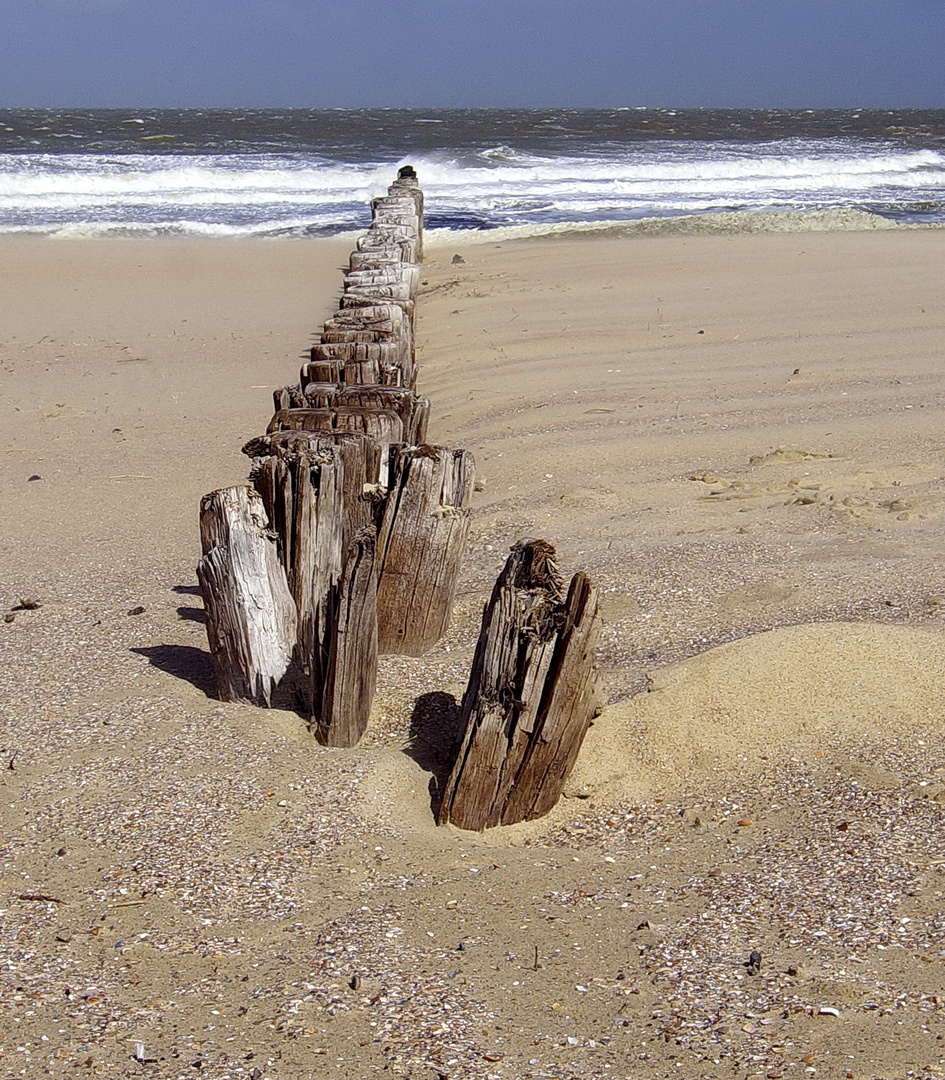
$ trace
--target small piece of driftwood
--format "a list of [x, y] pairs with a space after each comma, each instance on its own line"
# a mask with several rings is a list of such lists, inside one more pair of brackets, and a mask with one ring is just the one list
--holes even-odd
[[469, 526], [468, 504], [474, 481], [474, 461], [468, 451], [426, 446], [391, 448], [391, 480], [378, 535], [378, 633], [380, 654], [421, 655], [442, 637], [449, 623]]
[[597, 591], [582, 572], [575, 575], [564, 599], [552, 545], [540, 540], [522, 540], [513, 550], [486, 606], [470, 678], [462, 706], [462, 737], [439, 811], [439, 822], [474, 830], [541, 817], [556, 804], [593, 718], [597, 713], [595, 647], [599, 631]]
[[262, 498], [248, 486], [221, 489], [203, 497], [200, 507], [200, 525], [203, 553], [197, 571], [207, 616], [207, 630], [220, 700], [270, 706], [273, 692], [291, 666], [296, 638], [297, 614]]

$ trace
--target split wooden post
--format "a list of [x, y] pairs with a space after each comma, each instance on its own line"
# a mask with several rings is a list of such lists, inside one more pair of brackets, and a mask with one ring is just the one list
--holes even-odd
[[445, 633], [452, 610], [470, 519], [468, 504], [474, 482], [474, 462], [468, 451], [422, 445], [418, 447], [391, 447], [391, 481], [378, 536], [378, 632], [380, 654], [419, 655], [431, 648]]
[[310, 716], [316, 711], [326, 671], [329, 649], [329, 609], [332, 590], [340, 579], [344, 554], [344, 467], [337, 447], [322, 443], [306, 432], [281, 432], [267, 437], [266, 456], [256, 456], [263, 448], [263, 440], [254, 440], [252, 479], [270, 511], [270, 517], [280, 541], [280, 552], [298, 612], [298, 659], [303, 676], [299, 690]]
[[299, 692], [318, 740], [330, 746], [354, 746], [366, 726], [376, 681], [377, 655], [375, 547], [375, 530], [371, 522], [374, 503], [365, 491], [367, 470], [376, 473], [378, 449], [373, 440], [353, 432], [277, 431], [248, 443], [243, 451], [253, 459], [252, 479], [270, 510], [297, 610]]
[[375, 569], [376, 535], [373, 527], [366, 527], [357, 533], [349, 546], [339, 583], [332, 599], [330, 645], [327, 667], [312, 725], [317, 740], [327, 746], [350, 748], [357, 744], [367, 726], [376, 687], [378, 652], [376, 605], [376, 573]]
[[220, 700], [270, 707], [274, 691], [292, 664], [297, 628], [297, 614], [261, 497], [247, 485], [218, 490], [203, 497], [200, 506], [200, 525], [203, 556], [196, 570], [207, 615], [207, 629]]
[[563, 600], [553, 546], [541, 540], [522, 540], [513, 550], [486, 606], [470, 679], [462, 704], [462, 738], [437, 819], [471, 831], [541, 817], [557, 803], [597, 708], [594, 651], [599, 632], [597, 591], [582, 572], [575, 575]]

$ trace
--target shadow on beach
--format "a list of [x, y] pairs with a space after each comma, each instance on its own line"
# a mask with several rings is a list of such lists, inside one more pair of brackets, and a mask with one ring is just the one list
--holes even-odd
[[442, 795], [452, 767], [455, 747], [460, 732], [461, 707], [452, 694], [439, 691], [424, 694], [417, 698], [412, 712], [409, 733], [410, 741], [404, 752], [425, 771], [431, 773], [430, 787], [431, 805], [434, 816], [438, 813]]
[[146, 658], [151, 665], [179, 679], [189, 682], [208, 697], [216, 698], [216, 681], [211, 656], [207, 651], [192, 646], [163, 644], [153, 646], [132, 648], [130, 651]]

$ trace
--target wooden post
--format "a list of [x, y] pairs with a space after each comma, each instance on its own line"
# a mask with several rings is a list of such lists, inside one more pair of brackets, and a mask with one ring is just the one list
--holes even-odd
[[[340, 494], [342, 535], [339, 542], [339, 551], [345, 550], [359, 530], [373, 522], [378, 493], [374, 490], [380, 469], [381, 449], [370, 436], [354, 431], [318, 431], [287, 429], [251, 440], [242, 450], [252, 460], [251, 481], [262, 496], [280, 544], [279, 551], [291, 585], [294, 572], [297, 507], [293, 478], [303, 476], [305, 462], [316, 470], [328, 463], [337, 475], [341, 488]], [[320, 489], [320, 475], [308, 477]]]
[[332, 396], [330, 407], [337, 409], [348, 408], [392, 411], [400, 417], [403, 423], [403, 441], [416, 446], [425, 442], [429, 412], [429, 400], [418, 396], [407, 387], [371, 385], [350, 385], [341, 389]]
[[375, 473], [365, 473], [363, 483], [370, 485], [380, 484], [387, 488], [389, 470], [388, 463], [390, 446], [404, 442], [404, 426], [400, 415], [392, 410], [340, 406], [329, 408], [290, 409], [275, 413], [268, 426], [267, 433], [286, 431], [322, 432], [328, 433], [343, 432], [361, 433], [369, 437], [378, 449]]
[[267, 434], [286, 430], [307, 431], [331, 431], [334, 425], [332, 410], [325, 408], [302, 407], [281, 409], [274, 414], [267, 427]]
[[355, 250], [349, 256], [348, 273], [356, 273], [367, 271], [381, 271], [395, 273], [406, 271], [411, 277], [416, 276], [419, 283], [420, 269], [419, 264], [415, 261], [406, 261], [402, 259], [400, 250], [392, 248], [388, 250], [375, 248], [367, 251]]
[[376, 254], [392, 255], [400, 261], [408, 263], [415, 263], [419, 261], [420, 253], [420, 244], [417, 232], [408, 227], [396, 225], [380, 224], [373, 226], [358, 238], [356, 244], [358, 252], [369, 252]]
[[345, 547], [344, 467], [338, 447], [311, 441], [318, 437], [305, 432], [280, 432], [269, 437], [268, 456], [254, 456], [252, 480], [270, 509], [270, 516], [280, 541], [280, 551], [298, 613], [298, 660], [302, 675], [298, 690], [310, 717], [316, 714], [328, 665], [331, 596], [341, 576]]
[[[321, 343], [311, 347], [311, 365], [322, 363], [340, 363], [344, 366], [353, 361], [362, 362], [372, 360], [382, 367], [399, 361], [402, 348], [399, 343], [384, 341], [376, 342], [347, 342]], [[313, 376], [303, 377], [302, 383], [310, 381], [342, 381], [337, 379], [318, 380]]]
[[[331, 354], [325, 355], [320, 353], [316, 358], [315, 351], [316, 347], [312, 347], [312, 360], [301, 367], [300, 374], [299, 388], [304, 396], [307, 385], [311, 383], [326, 383], [338, 385], [342, 382], [345, 368], [345, 362], [340, 356]], [[318, 345], [319, 350], [324, 347]]]
[[[416, 380], [416, 371], [413, 359], [403, 339], [363, 341], [324, 341], [311, 348], [312, 362], [302, 367], [299, 383], [304, 391], [308, 382], [331, 382], [347, 384], [378, 382], [385, 385], [404, 385], [413, 388]], [[365, 377], [375, 370], [379, 377], [373, 379]], [[352, 331], [341, 331], [346, 338]]]
[[[429, 414], [429, 400], [418, 396], [407, 387], [372, 384], [339, 386], [333, 383], [308, 383], [305, 388], [304, 404], [300, 407], [292, 407], [278, 410], [270, 422], [269, 431], [292, 428], [302, 430], [325, 430], [335, 427], [351, 426], [340, 422], [336, 415], [346, 410], [392, 413], [399, 417], [402, 423], [402, 430], [397, 433], [392, 432], [387, 442], [404, 441], [412, 445], [420, 445], [425, 441]], [[295, 388], [283, 388], [286, 392]], [[370, 427], [364, 429], [373, 434]]]
[[319, 742], [332, 747], [353, 747], [358, 743], [367, 725], [376, 687], [378, 652], [376, 606], [375, 529], [370, 527], [359, 530], [349, 546], [330, 614], [330, 651], [319, 703], [313, 718], [313, 730]]
[[541, 817], [557, 803], [597, 708], [594, 651], [599, 631], [597, 591], [582, 572], [575, 575], [564, 600], [553, 547], [541, 540], [524, 540], [515, 546], [485, 608], [478, 644], [462, 708], [462, 739], [440, 808], [439, 821], [474, 830]]
[[[346, 278], [343, 298], [352, 297], [360, 297], [362, 306], [370, 304], [387, 303], [396, 303], [404, 305], [413, 305], [414, 299], [409, 283], [401, 281], [379, 282], [365, 282], [361, 281], [353, 282]], [[405, 311], [412, 315], [414, 314], [414, 307], [405, 307]], [[342, 303], [342, 307], [355, 306]]]
[[407, 296], [415, 299], [418, 292], [420, 277], [420, 269], [418, 265], [398, 262], [348, 271], [343, 278], [344, 289], [355, 288], [365, 288], [377, 285], [397, 285], [405, 287]]
[[391, 483], [379, 531], [378, 544], [378, 622], [379, 650], [383, 654], [419, 655], [431, 648], [445, 632], [450, 618], [469, 525], [468, 503], [474, 481], [474, 461], [467, 451], [427, 446], [392, 448]]
[[412, 356], [414, 351], [411, 319], [401, 305], [387, 302], [371, 304], [339, 309], [334, 316], [325, 322], [323, 341], [331, 340], [331, 336], [338, 333], [353, 332], [360, 334], [371, 333], [381, 335], [376, 338], [363, 340], [400, 340]]
[[207, 615], [207, 629], [220, 700], [270, 706], [273, 692], [291, 666], [296, 638], [297, 614], [261, 497], [248, 486], [221, 489], [203, 497], [200, 507], [200, 523], [203, 557], [196, 569]]
[[376, 615], [374, 503], [366, 490], [366, 471], [378, 472], [378, 448], [372, 439], [355, 432], [280, 431], [249, 442], [243, 451], [253, 459], [252, 480], [270, 507], [297, 612], [299, 691], [317, 737], [332, 746], [353, 746], [367, 722], [376, 676]]

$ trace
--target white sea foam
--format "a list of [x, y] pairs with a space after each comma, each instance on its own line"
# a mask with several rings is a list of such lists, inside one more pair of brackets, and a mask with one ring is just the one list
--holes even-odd
[[524, 229], [529, 234], [569, 225], [603, 227], [609, 222], [725, 212], [814, 211], [854, 207], [902, 217], [915, 205], [917, 212], [945, 219], [945, 154], [932, 149], [898, 149], [886, 145], [792, 139], [787, 142], [743, 145], [693, 142], [656, 142], [573, 155], [543, 156], [506, 146], [416, 155], [402, 161], [348, 162], [313, 154], [0, 154], [0, 230], [51, 232], [83, 227], [97, 234], [126, 230], [257, 235], [319, 233], [364, 227], [369, 199], [384, 192], [398, 164], [409, 162], [417, 167], [425, 192], [428, 218], [435, 229]]

